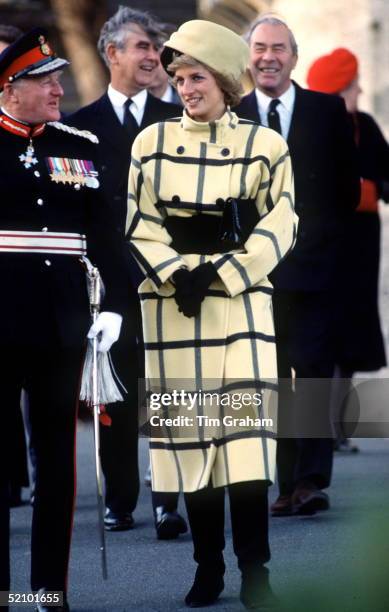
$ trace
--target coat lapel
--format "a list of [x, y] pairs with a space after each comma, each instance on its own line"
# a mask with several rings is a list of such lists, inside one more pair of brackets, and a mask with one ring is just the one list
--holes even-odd
[[102, 138], [114, 148], [122, 152], [128, 150], [131, 143], [128, 135], [119, 120], [115, 112], [107, 94], [104, 94], [97, 103], [96, 112], [99, 118], [99, 133], [101, 138]]
[[294, 105], [289, 132], [287, 140], [289, 148], [292, 152], [296, 149], [302, 141], [302, 135], [304, 131], [304, 127], [306, 124], [306, 116], [307, 110], [303, 93], [305, 91], [299, 86], [293, 82], [296, 94]]

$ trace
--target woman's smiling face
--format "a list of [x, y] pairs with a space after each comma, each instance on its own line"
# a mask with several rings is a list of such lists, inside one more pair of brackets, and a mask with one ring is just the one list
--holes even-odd
[[218, 119], [224, 114], [226, 106], [224, 100], [224, 95], [212, 74], [201, 64], [193, 66], [183, 66], [176, 69], [174, 79], [178, 93], [187, 112], [194, 120], [202, 122], [209, 122]]

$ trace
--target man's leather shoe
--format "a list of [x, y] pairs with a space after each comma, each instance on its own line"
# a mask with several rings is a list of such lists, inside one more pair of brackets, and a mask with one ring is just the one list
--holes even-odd
[[299, 515], [312, 515], [319, 511], [328, 510], [330, 506], [329, 497], [327, 494], [312, 483], [306, 483], [297, 486], [292, 497], [292, 501], [295, 513]]
[[264, 566], [255, 564], [251, 564], [242, 569], [242, 580], [240, 594], [240, 600], [246, 609], [276, 609], [281, 604], [273, 592], [269, 582], [269, 570]]
[[46, 596], [47, 602], [43, 601], [37, 604], [36, 612], [71, 612], [65, 594], [63, 596], [63, 600], [62, 605], [47, 605], [50, 599], [52, 602], [52, 597], [48, 597], [51, 596], [57, 591], [51, 591], [48, 589], [42, 588], [37, 592], [42, 600], [44, 595]]
[[107, 508], [106, 513], [104, 519], [104, 524], [105, 530], [110, 531], [123, 531], [132, 529], [134, 526], [134, 520], [132, 514], [129, 512], [115, 512]]
[[164, 506], [159, 506], [154, 509], [155, 521], [155, 525], [158, 539], [164, 540], [175, 539], [181, 534], [186, 533], [188, 529], [186, 522], [182, 516], [177, 511], [167, 512]]
[[292, 495], [279, 495], [275, 502], [270, 507], [272, 517], [277, 517], [290, 516], [294, 514], [294, 510], [292, 502]]
[[38, 604], [38, 607], [36, 608], [36, 612], [70, 612], [70, 609], [68, 603], [64, 599], [63, 605], [61, 606], [47, 606], [42, 604]]
[[195, 608], [209, 606], [215, 602], [224, 588], [224, 582], [223, 577], [224, 573], [224, 569], [219, 572], [216, 568], [199, 566], [197, 568], [194, 582], [190, 590], [185, 597], [185, 603], [188, 607]]

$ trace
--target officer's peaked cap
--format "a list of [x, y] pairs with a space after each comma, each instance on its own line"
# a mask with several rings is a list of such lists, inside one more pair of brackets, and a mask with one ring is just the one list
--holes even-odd
[[22, 36], [4, 50], [0, 55], [0, 90], [2, 90], [5, 83], [12, 82], [23, 77], [38, 76], [44, 75], [62, 68], [70, 63], [67, 60], [57, 57], [47, 41], [47, 31], [43, 28], [35, 28]]

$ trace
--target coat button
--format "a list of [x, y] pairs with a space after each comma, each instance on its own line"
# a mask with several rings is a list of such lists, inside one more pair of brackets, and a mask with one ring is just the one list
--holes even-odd
[[107, 169], [107, 166], [106, 165], [102, 165], [101, 168], [101, 169], [104, 173]]
[[40, 172], [36, 170], [35, 172], [34, 170], [34, 176], [36, 177], [40, 177]]
[[41, 204], [42, 206], [44, 202], [43, 199], [39, 198], [38, 200], [37, 198], [37, 204], [41, 206]]
[[180, 197], [177, 195], [173, 195], [172, 198], [172, 202], [175, 203], [179, 203], [180, 201]]
[[230, 150], [227, 148], [223, 148], [221, 151], [221, 155], [224, 156], [228, 156], [230, 154]]
[[220, 208], [224, 208], [224, 202], [223, 198], [220, 198], [220, 197], [216, 199], [216, 205], [220, 207]]
[[76, 190], [80, 190], [80, 185], [79, 183], [75, 183], [74, 186], [74, 187]]
[[178, 146], [177, 149], [177, 153], [179, 154], [183, 154], [185, 150], [184, 146]]
[[43, 227], [41, 231], [43, 232], [47, 232], [48, 231], [48, 227]]
[[46, 259], [44, 262], [47, 266], [51, 266], [52, 265], [50, 260]]

